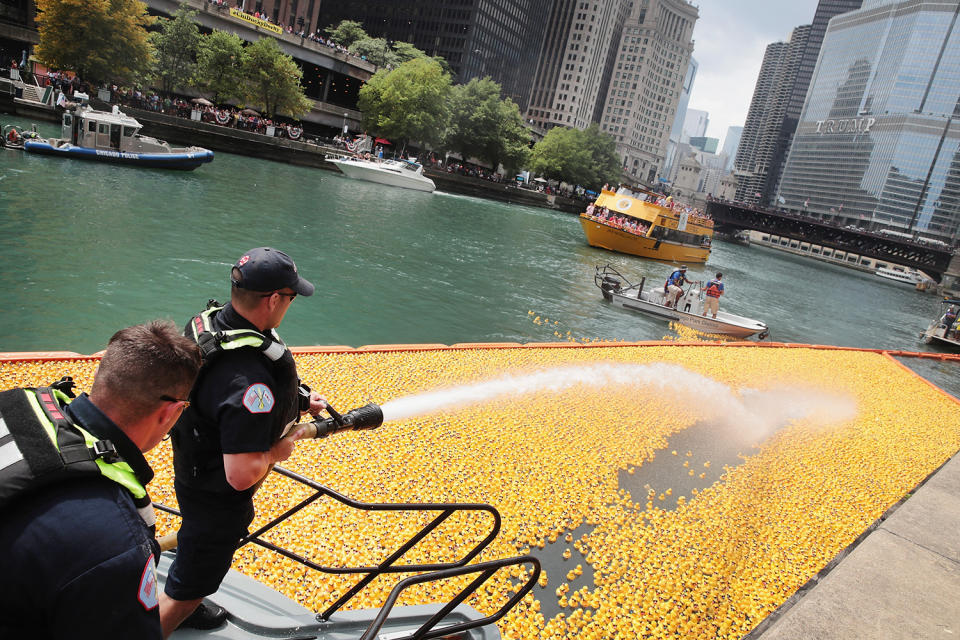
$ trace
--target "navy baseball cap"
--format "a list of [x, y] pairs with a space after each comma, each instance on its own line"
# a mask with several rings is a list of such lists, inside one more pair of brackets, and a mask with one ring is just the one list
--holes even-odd
[[261, 292], [274, 291], [287, 287], [304, 296], [311, 296], [314, 292], [314, 285], [299, 275], [294, 261], [284, 252], [267, 247], [262, 247], [249, 250], [237, 261], [232, 272], [231, 281], [234, 286], [244, 289]]

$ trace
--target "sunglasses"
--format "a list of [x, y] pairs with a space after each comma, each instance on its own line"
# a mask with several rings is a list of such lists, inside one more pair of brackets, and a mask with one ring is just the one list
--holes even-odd
[[175, 398], [167, 395], [161, 395], [160, 398], [161, 400], [169, 402], [179, 402], [183, 403], [183, 407], [184, 411], [192, 403], [188, 400]]
[[277, 291], [269, 293], [263, 294], [260, 297], [266, 298], [271, 296], [275, 293], [281, 296], [288, 297], [291, 301], [297, 297], [298, 293], [288, 293]]

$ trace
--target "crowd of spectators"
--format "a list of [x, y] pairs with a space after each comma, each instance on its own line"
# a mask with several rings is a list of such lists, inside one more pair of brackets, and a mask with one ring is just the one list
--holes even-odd
[[618, 229], [640, 236], [645, 236], [649, 230], [649, 225], [638, 219], [612, 212], [604, 206], [597, 207], [592, 203], [587, 206], [586, 211], [587, 217], [611, 227]]

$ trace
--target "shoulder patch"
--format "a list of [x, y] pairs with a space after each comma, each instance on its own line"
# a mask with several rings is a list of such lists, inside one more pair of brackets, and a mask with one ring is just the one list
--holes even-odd
[[158, 586], [153, 553], [148, 558], [143, 570], [142, 576], [140, 580], [137, 598], [146, 610], [150, 611], [158, 606]]
[[250, 386], [246, 391], [243, 397], [243, 406], [248, 409], [251, 413], [269, 413], [272, 409], [275, 403], [274, 397], [269, 387], [262, 383], [257, 383]]

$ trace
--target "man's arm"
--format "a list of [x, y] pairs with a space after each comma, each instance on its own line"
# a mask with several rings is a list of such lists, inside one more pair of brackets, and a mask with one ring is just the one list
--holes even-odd
[[274, 464], [286, 460], [292, 453], [295, 447], [295, 442], [302, 437], [305, 431], [304, 427], [298, 427], [272, 445], [268, 451], [231, 454], [223, 454], [225, 472], [228, 483], [237, 491], [242, 491], [250, 488], [262, 479]]

